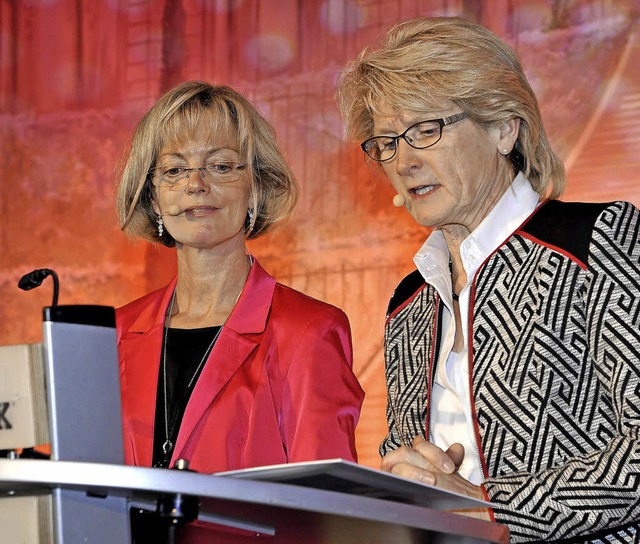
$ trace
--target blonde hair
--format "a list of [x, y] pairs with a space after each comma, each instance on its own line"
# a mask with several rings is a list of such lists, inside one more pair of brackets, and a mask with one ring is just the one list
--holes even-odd
[[520, 118], [520, 128], [515, 147], [510, 155], [515, 173], [520, 169], [540, 195], [556, 199], [563, 191], [566, 183], [565, 166], [551, 147], [546, 135], [536, 97], [526, 78], [520, 62], [514, 51], [494, 34], [479, 24], [459, 18], [419, 18], [396, 24], [388, 32], [381, 49], [371, 51], [364, 49], [357, 59], [346, 66], [341, 74], [338, 89], [338, 101], [349, 135], [361, 141], [373, 136], [373, 116], [382, 106], [419, 113], [430, 107], [437, 108], [443, 101], [451, 101], [461, 108], [475, 124], [485, 128], [501, 124], [513, 118]]
[[240, 156], [247, 162], [251, 180], [255, 219], [252, 230], [247, 232], [247, 238], [252, 239], [268, 231], [291, 215], [297, 201], [297, 187], [294, 176], [279, 149], [273, 128], [246, 98], [228, 86], [214, 86], [202, 81], [189, 81], [175, 87], [162, 96], [143, 117], [135, 129], [129, 149], [125, 154], [119, 168], [119, 183], [117, 189], [116, 205], [120, 228], [130, 236], [143, 238], [153, 243], [160, 242], [171, 248], [176, 243], [166, 231], [160, 238], [157, 233], [157, 217], [152, 207], [153, 187], [149, 172], [154, 167], [160, 151], [166, 142], [178, 140], [195, 127], [205, 114], [211, 113], [215, 120], [210, 129], [213, 135], [217, 128], [231, 128], [237, 133]]

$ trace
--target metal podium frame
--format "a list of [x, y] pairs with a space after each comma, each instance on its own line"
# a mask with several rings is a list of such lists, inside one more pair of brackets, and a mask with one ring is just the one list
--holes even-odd
[[[206, 475], [193, 472], [96, 463], [24, 459], [0, 459], [0, 497], [52, 494], [55, 500], [56, 492], [72, 493], [80, 511], [88, 502], [90, 508], [104, 509], [104, 516], [92, 516], [92, 534], [108, 534], [108, 542], [118, 542], [109, 528], [113, 516], [127, 515], [130, 508], [154, 510], [159, 497], [181, 495], [198, 497], [200, 502], [198, 520], [184, 529], [220, 531], [224, 538], [212, 538], [211, 542], [233, 542], [234, 535], [240, 535], [240, 542], [250, 542], [246, 538], [275, 543], [303, 542], [309, 544], [402, 543], [487, 542], [505, 544], [509, 543], [509, 532], [505, 526], [435, 509], [349, 494], [278, 483], [236, 479], [229, 477]], [[76, 532], [82, 531], [82, 520], [78, 518]]]

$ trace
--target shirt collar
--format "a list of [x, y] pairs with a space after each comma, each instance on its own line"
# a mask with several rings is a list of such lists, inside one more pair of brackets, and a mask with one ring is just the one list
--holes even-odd
[[534, 191], [526, 177], [520, 172], [494, 207], [478, 226], [463, 243], [463, 247], [467, 242], [473, 241], [479, 248], [482, 254], [483, 260], [499, 247], [509, 235], [515, 231], [536, 208], [540, 199], [540, 195]]
[[[478, 226], [461, 244], [461, 254], [469, 282], [482, 262], [503, 243], [506, 238], [517, 229], [536, 208], [541, 196], [534, 191], [526, 177], [520, 172], [493, 208]], [[414, 257], [414, 262], [424, 278], [442, 293], [450, 291], [449, 253], [442, 232], [434, 230]]]

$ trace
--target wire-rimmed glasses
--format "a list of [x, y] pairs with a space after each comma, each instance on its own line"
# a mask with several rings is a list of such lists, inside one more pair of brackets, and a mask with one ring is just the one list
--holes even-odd
[[192, 172], [198, 172], [202, 180], [212, 184], [224, 184], [237, 181], [242, 175], [247, 166], [247, 163], [239, 163], [231, 161], [219, 161], [204, 165], [204, 166], [191, 168], [180, 166], [169, 165], [152, 168], [149, 173], [156, 182], [163, 186], [173, 189], [181, 188], [189, 179]]
[[425, 149], [434, 145], [441, 139], [443, 127], [457, 122], [467, 117], [466, 112], [461, 112], [454, 115], [443, 118], [422, 121], [414, 124], [407, 128], [402, 134], [395, 136], [375, 136], [364, 141], [361, 146], [364, 152], [373, 160], [379, 162], [384, 162], [393, 159], [397, 152], [399, 141], [401, 139], [405, 140], [410, 146], [416, 149]]

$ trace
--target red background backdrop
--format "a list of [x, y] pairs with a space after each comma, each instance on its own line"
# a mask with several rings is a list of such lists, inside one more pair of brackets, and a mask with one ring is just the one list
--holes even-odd
[[175, 270], [172, 252], [129, 241], [118, 231], [113, 206], [114, 168], [136, 122], [162, 92], [185, 79], [201, 79], [231, 85], [250, 97], [275, 127], [301, 187], [301, 199], [292, 222], [280, 232], [251, 243], [251, 250], [278, 280], [345, 309], [353, 328], [356, 371], [367, 393], [358, 435], [358, 449], [362, 463], [378, 467], [377, 446], [385, 431], [382, 341], [385, 306], [396, 283], [412, 268], [412, 257], [428, 233], [391, 205], [392, 191], [365, 163], [358, 148], [345, 140], [334, 98], [336, 76], [342, 65], [379, 37], [395, 21], [420, 15], [460, 15], [483, 23], [516, 48], [537, 93], [551, 140], [568, 165], [569, 185], [565, 199], [598, 200], [626, 199], [640, 205], [636, 174], [640, 165], [640, 38], [637, 22], [640, 0], [486, 0], [0, 0], [0, 345], [41, 341], [41, 308], [51, 303], [50, 283], [28, 294], [16, 288], [17, 280], [34, 268], [55, 268], [61, 280], [60, 303], [121, 305], [164, 283]]

